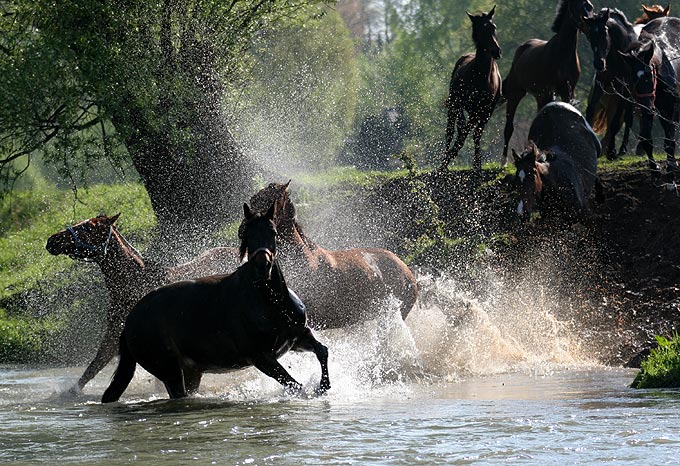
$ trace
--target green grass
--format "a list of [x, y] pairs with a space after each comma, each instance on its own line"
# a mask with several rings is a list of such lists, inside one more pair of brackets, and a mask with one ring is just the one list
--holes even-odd
[[641, 364], [641, 369], [635, 378], [631, 386], [634, 388], [676, 388], [680, 387], [680, 336], [676, 333], [671, 340], [661, 336], [656, 337], [658, 347], [652, 350], [650, 354]]

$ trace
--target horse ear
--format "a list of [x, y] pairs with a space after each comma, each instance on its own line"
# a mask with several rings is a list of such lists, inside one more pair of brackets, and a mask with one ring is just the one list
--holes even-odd
[[496, 5], [494, 5], [492, 9], [491, 9], [487, 15], [487, 16], [490, 21], [495, 13], [495, 11]]
[[120, 212], [113, 216], [109, 217], [107, 223], [108, 221], [109, 225], [113, 225], [117, 220], [121, 214]]
[[603, 9], [602, 13], [601, 11], [602, 16], [605, 21], [608, 21], [610, 17], [610, 10], [608, 7], [607, 9]]
[[250, 220], [254, 215], [247, 203], [243, 203], [244, 215], [246, 219], [246, 220]]
[[643, 12], [648, 13], [653, 13], [653, 10], [649, 7], [642, 3], [641, 2], [641, 7], [643, 11]]
[[664, 8], [663, 13], [665, 16], [669, 16], [670, 15], [670, 11], [671, 7], [670, 3]]
[[639, 48], [638, 57], [643, 63], [648, 64], [650, 63], [653, 57], [655, 50], [655, 45], [654, 41], [650, 41]]
[[519, 162], [520, 158], [520, 157], [517, 153], [513, 147], [511, 150], [511, 151], [513, 159], [515, 163]]
[[293, 179], [289, 179], [289, 180], [283, 187], [285, 192], [288, 188], [292, 180]]
[[273, 202], [269, 209], [267, 211], [265, 215], [266, 218], [270, 220], [273, 220], [275, 216], [276, 212], [277, 203], [275, 202]]
[[470, 14], [467, 10], [467, 8], [465, 11], [467, 15], [470, 19], [472, 22], [473, 18], [473, 15]]

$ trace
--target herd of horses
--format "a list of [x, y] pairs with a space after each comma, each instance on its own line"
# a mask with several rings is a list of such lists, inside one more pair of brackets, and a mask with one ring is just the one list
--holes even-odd
[[[405, 320], [417, 300], [418, 288], [414, 275], [407, 265], [392, 252], [379, 248], [359, 248], [333, 251], [320, 247], [305, 233], [289, 195], [289, 182], [285, 184], [272, 183], [254, 195], [244, 209], [245, 218], [239, 228], [240, 248], [219, 247], [207, 250], [192, 261], [172, 267], [163, 266], [144, 258], [117, 230], [115, 223], [119, 216], [101, 215], [78, 223], [50, 236], [45, 247], [52, 255], [67, 255], [76, 260], [95, 262], [100, 267], [109, 295], [106, 326], [97, 354], [70, 391], [77, 394], [119, 353], [120, 359], [114, 377], [102, 400], [108, 402], [118, 400], [132, 378], [137, 363], [163, 382], [171, 398], [182, 397], [197, 391], [203, 373], [233, 370], [252, 365], [274, 378], [288, 389], [299, 391], [300, 387], [276, 360], [288, 350], [313, 351], [323, 367], [319, 392], [329, 389], [326, 348], [313, 337], [311, 330], [344, 328], [378, 317], [392, 298], [396, 298], [400, 315]], [[280, 262], [286, 270], [288, 280], [284, 279]]]
[[[458, 155], [471, 129], [475, 144], [473, 169], [481, 170], [480, 142], [483, 130], [494, 111], [506, 103], [502, 165], [506, 163], [517, 107], [527, 92], [535, 98], [538, 113], [532, 125], [526, 147], [520, 156], [513, 149], [517, 181], [521, 194], [518, 209], [521, 213], [530, 212], [537, 198], [542, 198], [545, 190], [573, 210], [588, 209], [583, 200], [597, 184], [597, 158], [603, 154], [612, 159], [625, 152], [634, 116], [639, 115], [638, 153], [647, 155], [649, 166], [654, 175], [661, 175], [661, 168], [653, 157], [652, 127], [655, 115], [664, 131], [664, 148], [667, 155], [663, 185], [676, 191], [675, 135], [680, 115], [680, 19], [670, 16], [670, 7], [642, 5], [643, 13], [633, 24], [617, 8], [603, 8], [597, 14], [589, 0], [559, 0], [552, 28], [554, 34], [549, 40], [529, 39], [516, 49], [508, 75], [502, 80], [496, 61], [501, 55], [493, 19], [496, 7], [487, 13], [468, 15], [472, 23], [472, 37], [476, 50], [458, 59], [452, 74], [446, 104], [448, 108], [443, 169]], [[584, 119], [573, 106], [575, 88], [581, 73], [577, 47], [580, 33], [584, 33], [591, 46], [596, 74]], [[625, 123], [625, 129], [619, 154], [615, 148], [615, 135]], [[596, 142], [595, 132], [605, 132], [604, 139]], [[562, 105], [554, 103], [557, 96]]]
[[[71, 391], [78, 393], [119, 353], [118, 367], [101, 401], [117, 401], [132, 380], [137, 363], [164, 383], [170, 398], [182, 398], [198, 390], [204, 372], [222, 372], [253, 366], [294, 392], [303, 389], [277, 360], [289, 350], [314, 352], [322, 367], [318, 393], [329, 390], [328, 349], [314, 337], [313, 330], [348, 327], [377, 317], [394, 297], [401, 316], [405, 320], [419, 296], [414, 274], [394, 253], [377, 247], [333, 251], [318, 246], [304, 231], [289, 193], [289, 183], [272, 183], [251, 197], [239, 229], [240, 248], [218, 247], [206, 251], [190, 262], [168, 267], [144, 258], [118, 231], [115, 224], [120, 215], [93, 217], [52, 235], [46, 245], [48, 252], [99, 265], [109, 296], [105, 330], [97, 353]], [[516, 107], [527, 92], [535, 97], [538, 111], [530, 129], [526, 147], [519, 153], [512, 149], [519, 191], [518, 214], [530, 214], [546, 196], [576, 211], [587, 211], [590, 194], [597, 185], [597, 159], [602, 153], [615, 158], [614, 136], [625, 122], [624, 151], [634, 114], [640, 116], [639, 150], [647, 154], [651, 169], [660, 170], [652, 155], [651, 127], [656, 114], [665, 132], [666, 174], [672, 183], [675, 170], [675, 128], [680, 118], [679, 76], [680, 20], [669, 16], [670, 7], [643, 7], [644, 15], [633, 26], [618, 9], [604, 8], [597, 14], [588, 0], [560, 0], [552, 28], [555, 34], [549, 41], [530, 39], [517, 48], [508, 76], [502, 81], [496, 62], [502, 56], [493, 19], [496, 9], [470, 17], [476, 52], [460, 57], [453, 70], [447, 103], [446, 149], [442, 169], [457, 155], [472, 129], [475, 146], [473, 170], [481, 170], [480, 138], [489, 118], [502, 101], [507, 101], [503, 161], [507, 158]], [[571, 104], [580, 72], [577, 44], [580, 31], [588, 37], [593, 51], [593, 64], [597, 72], [585, 117]], [[602, 146], [592, 127], [606, 131]]]

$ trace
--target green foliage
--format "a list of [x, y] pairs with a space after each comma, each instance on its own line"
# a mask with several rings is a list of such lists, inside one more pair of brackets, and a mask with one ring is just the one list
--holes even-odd
[[634, 388], [676, 388], [680, 387], [680, 336], [676, 333], [670, 340], [662, 336], [655, 336], [658, 347], [652, 350], [650, 354], [641, 364], [641, 370], [636, 376], [631, 386]]
[[4, 363], [29, 363], [44, 360], [44, 345], [63, 328], [63, 323], [52, 319], [24, 319], [8, 318], [0, 311], [0, 360]]

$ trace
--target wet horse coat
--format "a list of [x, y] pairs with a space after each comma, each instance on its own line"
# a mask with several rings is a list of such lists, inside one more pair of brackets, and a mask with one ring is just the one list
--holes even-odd
[[274, 205], [263, 215], [254, 213], [244, 204], [245, 223], [242, 229], [241, 256], [248, 254], [249, 260], [231, 274], [210, 276], [163, 286], [146, 295], [130, 312], [120, 339], [120, 360], [112, 381], [102, 397], [104, 403], [118, 400], [134, 376], [137, 363], [163, 382], [171, 398], [184, 397], [198, 390], [203, 372], [225, 372], [250, 366], [254, 366], [280, 383], [286, 388], [299, 391], [301, 387], [276, 360], [289, 350], [314, 351], [321, 365], [322, 373], [319, 389], [322, 393], [330, 388], [327, 363], [328, 349], [316, 340], [307, 325], [303, 307], [291, 299], [285, 280], [276, 258], [276, 230], [274, 222]]
[[132, 308], [146, 293], [159, 286], [180, 280], [218, 273], [225, 273], [235, 270], [238, 266], [238, 252], [232, 248], [214, 248], [206, 251], [192, 261], [172, 267], [166, 267], [143, 258], [139, 253], [114, 226], [119, 214], [111, 217], [103, 215], [83, 221], [51, 236], [47, 241], [46, 248], [53, 255], [65, 254], [77, 260], [87, 260], [95, 263], [100, 267], [109, 296], [109, 306], [106, 313], [106, 327], [97, 353], [73, 388], [74, 391], [79, 391], [106, 366], [117, 353], [119, 338], [126, 318]]
[[273, 201], [277, 202], [281, 260], [286, 269], [291, 287], [297, 291], [307, 307], [311, 327], [316, 329], [344, 327], [375, 318], [390, 296], [398, 298], [400, 315], [405, 319], [417, 300], [418, 290], [415, 278], [408, 266], [393, 253], [382, 248], [359, 248], [344, 250], [329, 250], [319, 246], [307, 236], [297, 219], [295, 207], [290, 198], [288, 190], [289, 183], [284, 184], [272, 183], [250, 198], [253, 208], [261, 211]]

